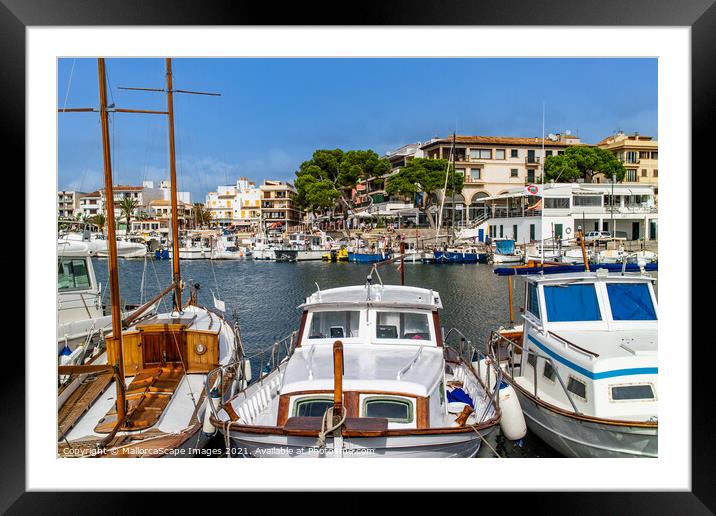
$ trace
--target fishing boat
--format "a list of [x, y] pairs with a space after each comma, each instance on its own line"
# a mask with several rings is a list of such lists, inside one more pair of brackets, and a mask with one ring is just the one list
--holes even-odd
[[460, 264], [485, 262], [487, 257], [486, 253], [474, 246], [461, 246], [459, 247], [447, 247], [442, 250], [436, 250], [433, 252], [434, 256], [434, 263], [458, 263]]
[[[173, 274], [171, 284], [130, 316], [123, 319], [121, 312], [113, 209], [107, 211], [109, 284], [112, 310], [112, 332], [105, 336], [106, 351], [86, 364], [58, 366], [58, 375], [67, 378], [58, 392], [58, 456], [63, 457], [132, 457], [181, 456], [202, 447], [209, 437], [202, 432], [202, 420], [208, 401], [202, 389], [208, 372], [220, 365], [242, 364], [238, 326], [227, 323], [221, 312], [223, 303], [215, 301], [217, 311], [200, 306], [197, 301], [197, 285], [192, 286], [192, 295], [185, 304], [182, 299], [183, 284], [180, 271], [177, 209], [172, 209]], [[98, 63], [105, 189], [109, 198], [113, 198], [113, 191], [104, 58], [99, 58]], [[166, 90], [168, 114], [172, 205], [176, 208], [177, 202], [173, 115], [171, 60], [167, 59]], [[153, 314], [147, 310], [170, 292], [172, 295], [172, 311]], [[220, 383], [230, 391], [237, 380], [236, 371], [228, 368]], [[87, 109], [65, 109], [64, 111], [87, 111]]]
[[493, 361], [500, 364], [506, 380], [516, 391], [530, 430], [559, 452], [569, 457], [657, 457], [658, 417], [657, 303], [653, 288], [654, 278], [642, 273], [610, 273], [605, 269], [575, 273], [551, 273], [546, 267], [543, 274], [526, 276], [523, 325], [493, 332], [488, 345]]
[[[442, 306], [440, 295], [432, 290], [414, 287], [373, 284], [374, 267], [365, 285], [317, 290], [300, 307], [303, 311], [300, 325], [290, 350], [275, 368], [216, 408], [210, 418], [211, 424], [230, 440], [232, 448], [242, 456], [265, 457], [472, 457], [499, 424], [501, 411], [496, 404], [496, 387], [489, 391], [475, 373], [469, 359], [445, 343], [460, 333], [452, 329], [443, 336], [438, 311]], [[210, 374], [206, 389], [210, 393], [215, 387]], [[221, 367], [213, 375], [221, 378]]]
[[489, 258], [494, 264], [515, 263], [522, 263], [524, 258], [522, 251], [515, 246], [515, 241], [512, 239], [503, 238], [501, 239], [494, 239], [494, 249]]
[[348, 261], [356, 263], [373, 263], [382, 262], [391, 259], [392, 255], [392, 250], [383, 250], [378, 252], [367, 252], [363, 251], [349, 252], [348, 255]]
[[[581, 248], [574, 248], [570, 249], [566, 249], [562, 251], [559, 261], [566, 264], [584, 264], [584, 254]], [[590, 248], [585, 250], [588, 262], [594, 261], [594, 253]]]

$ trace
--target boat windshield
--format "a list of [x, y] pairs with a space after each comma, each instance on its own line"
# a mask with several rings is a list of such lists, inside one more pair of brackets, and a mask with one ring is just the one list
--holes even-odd
[[611, 308], [612, 318], [616, 321], [628, 320], [634, 321], [657, 320], [656, 314], [647, 283], [607, 283], [607, 291]]
[[310, 326], [309, 339], [320, 339], [331, 338], [335, 339], [344, 338], [352, 338], [359, 337], [359, 311], [321, 311], [319, 312], [313, 312]]
[[376, 339], [383, 339], [431, 340], [430, 326], [427, 314], [423, 313], [395, 312], [376, 312]]
[[84, 259], [78, 258], [60, 258], [58, 261], [58, 290], [84, 289], [90, 287], [90, 282], [89, 273]]
[[548, 321], [557, 322], [598, 321], [602, 320], [594, 284], [571, 284], [569, 285], [548, 285], [544, 287], [544, 295]]

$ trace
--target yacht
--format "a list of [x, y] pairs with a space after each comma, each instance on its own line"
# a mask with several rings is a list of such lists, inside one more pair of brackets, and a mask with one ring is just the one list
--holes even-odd
[[[471, 457], [476, 455], [483, 441], [500, 423], [500, 410], [497, 406], [495, 389], [489, 391], [475, 373], [470, 361], [445, 343], [453, 332], [443, 335], [438, 310], [442, 308], [441, 295], [431, 290], [413, 287], [373, 284], [371, 273], [365, 285], [318, 290], [301, 305], [302, 319], [290, 352], [275, 368], [216, 408], [210, 417], [210, 423], [228, 439], [241, 456], [270, 457]], [[209, 378], [206, 389], [210, 392], [214, 389]]]
[[658, 421], [657, 301], [653, 288], [654, 279], [644, 273], [609, 273], [605, 268], [590, 272], [548, 274], [546, 267], [543, 274], [526, 276], [523, 325], [494, 332], [488, 345], [493, 361], [500, 364], [506, 380], [516, 391], [529, 428], [546, 443], [568, 457], [657, 457]]

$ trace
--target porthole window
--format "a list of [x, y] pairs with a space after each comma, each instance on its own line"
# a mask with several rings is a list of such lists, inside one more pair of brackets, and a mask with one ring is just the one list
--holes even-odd
[[305, 398], [297, 401], [294, 406], [293, 415], [301, 417], [323, 417], [327, 409], [333, 406], [333, 399], [327, 398]]
[[569, 378], [567, 387], [568, 391], [586, 401], [586, 384], [583, 382], [572, 376], [569, 377]]
[[402, 423], [411, 423], [413, 420], [413, 405], [410, 401], [398, 398], [369, 397], [365, 400], [363, 406], [363, 417], [386, 418], [389, 422]]

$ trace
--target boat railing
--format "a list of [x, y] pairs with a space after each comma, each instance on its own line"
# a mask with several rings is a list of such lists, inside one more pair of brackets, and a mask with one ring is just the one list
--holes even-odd
[[[456, 354], [460, 361], [468, 367], [474, 374], [484, 390], [489, 400], [478, 421], [483, 422], [493, 405], [499, 410], [499, 390], [502, 379], [503, 373], [497, 364], [484, 359], [489, 357], [469, 340], [461, 331], [456, 328], [452, 328], [445, 333], [443, 338], [444, 346]], [[461, 337], [457, 343], [450, 341], [450, 337], [454, 335]], [[487, 369], [483, 372], [482, 369], [483, 365]], [[493, 374], [495, 379], [494, 385], [492, 381]], [[477, 370], [475, 367], [475, 362], [477, 365]]]
[[[265, 378], [272, 372], [280, 367], [293, 353], [296, 345], [298, 332], [294, 330], [292, 333], [280, 340], [276, 341], [271, 345], [250, 354], [245, 354], [241, 350], [234, 359], [213, 369], [206, 375], [204, 388], [208, 399], [212, 398], [212, 392], [215, 388], [222, 404], [234, 396], [246, 391], [249, 386], [258, 383], [263, 386]], [[250, 363], [259, 363], [259, 375], [256, 381], [252, 383], [252, 379], [250, 375]], [[218, 419], [218, 408], [212, 403], [208, 403], [214, 417]], [[232, 383], [227, 385], [227, 374]]]
[[508, 372], [511, 378], [514, 378], [515, 360], [515, 350], [519, 350], [519, 353], [527, 353], [528, 356], [535, 356], [536, 360], [533, 369], [533, 395], [538, 398], [538, 382], [539, 376], [537, 373], [539, 361], [541, 359], [550, 364], [555, 375], [564, 393], [576, 414], [580, 414], [573, 399], [564, 382], [555, 363], [551, 357], [532, 350], [527, 350], [520, 344], [508, 338], [496, 331], [492, 331], [488, 345], [488, 351], [492, 360], [495, 364], [500, 364], [501, 360], [501, 350], [506, 350], [508, 355], [507, 366]]

